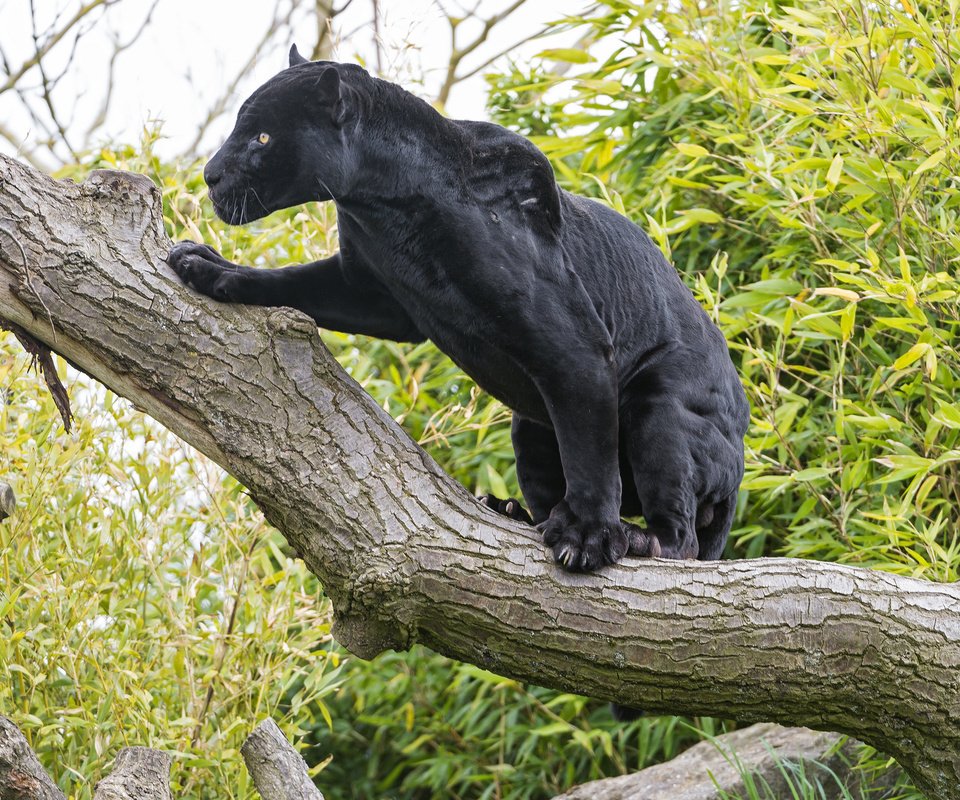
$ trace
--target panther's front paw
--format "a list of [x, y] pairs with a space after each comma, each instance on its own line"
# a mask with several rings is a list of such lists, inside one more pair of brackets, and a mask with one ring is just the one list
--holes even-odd
[[523, 507], [518, 500], [513, 498], [501, 499], [493, 495], [487, 494], [477, 498], [482, 504], [498, 513], [516, 520], [532, 525], [533, 521], [530, 515]]
[[552, 510], [547, 520], [538, 525], [548, 546], [552, 547], [555, 561], [569, 571], [592, 571], [618, 561], [627, 553], [629, 542], [623, 523], [618, 520], [606, 522], [581, 519], [572, 512], [564, 500]]
[[241, 268], [226, 261], [212, 248], [206, 245], [188, 241], [178, 243], [172, 247], [166, 258], [168, 264], [183, 282], [205, 295], [221, 301], [230, 301], [237, 300], [237, 289]]

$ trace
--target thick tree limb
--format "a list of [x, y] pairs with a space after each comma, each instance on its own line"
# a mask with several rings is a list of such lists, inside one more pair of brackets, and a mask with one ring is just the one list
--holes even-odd
[[289, 743], [273, 720], [268, 718], [252, 732], [241, 747], [241, 753], [258, 792], [266, 800], [324, 800], [323, 796], [310, 779], [305, 761]]
[[779, 559], [713, 563], [632, 561], [594, 575], [568, 575], [553, 565], [534, 530], [488, 512], [448, 478], [340, 368], [324, 348], [311, 320], [293, 311], [218, 305], [185, 289], [162, 261], [169, 243], [162, 229], [157, 191], [143, 176], [98, 171], [83, 185], [54, 181], [15, 161], [0, 157], [0, 219], [26, 253], [0, 235], [0, 314], [139, 406], [236, 476], [321, 580], [335, 607], [338, 640], [364, 658], [419, 641], [438, 651], [512, 677], [661, 712], [711, 715], [806, 726], [851, 734], [896, 757], [930, 798], [960, 800], [960, 588], [831, 564]]

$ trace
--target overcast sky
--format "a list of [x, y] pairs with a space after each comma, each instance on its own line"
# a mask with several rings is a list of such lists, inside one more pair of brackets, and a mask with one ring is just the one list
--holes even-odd
[[[274, 0], [160, 0], [149, 27], [140, 39], [119, 58], [113, 104], [104, 135], [117, 141], [138, 142], [143, 125], [161, 119], [166, 140], [160, 152], [172, 156], [188, 146], [211, 105], [251, 54], [273, 15]], [[435, 95], [450, 53], [449, 28], [434, 0], [380, 0], [387, 75], [423, 95]], [[124, 39], [139, 26], [150, 6], [149, 0], [124, 0], [109, 10], [110, 26], [97, 24], [82, 41], [69, 72], [64, 77], [56, 95], [68, 128], [84, 131], [98, 111], [106, 86], [105, 74], [112, 28]], [[489, 56], [544, 27], [545, 23], [584, 9], [584, 0], [528, 0], [524, 7], [494, 32], [487, 47], [477, 53]], [[33, 54], [28, 0], [0, 0], [0, 43], [10, 63], [17, 66]], [[336, 56], [343, 61], [365, 60], [373, 64], [370, 0], [354, 0], [343, 15], [337, 18], [339, 30], [348, 36], [338, 44]], [[205, 140], [202, 149], [210, 152], [231, 128], [237, 106], [250, 91], [286, 65], [286, 41], [258, 55], [248, 79], [241, 84], [224, 117]], [[454, 117], [483, 118], [486, 84], [480, 75], [455, 89], [446, 112]], [[27, 141], [35, 132], [12, 92], [0, 95], [0, 122]], [[45, 25], [53, 20], [58, 10], [77, 8], [79, 0], [34, 0]], [[293, 35], [305, 51], [315, 43], [315, 26], [305, 21]], [[524, 61], [557, 40], [528, 43], [512, 51], [511, 55]], [[51, 73], [67, 58], [69, 47], [63, 46], [52, 52]], [[506, 5], [505, 0], [485, 0], [481, 8], [493, 11]], [[452, 0], [445, 0], [445, 7], [455, 7]]]

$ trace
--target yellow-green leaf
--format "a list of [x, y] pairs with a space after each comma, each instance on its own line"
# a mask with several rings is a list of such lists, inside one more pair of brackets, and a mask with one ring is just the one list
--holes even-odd
[[709, 151], [705, 148], [699, 145], [688, 143], [678, 142], [680, 143], [673, 143], [677, 150], [683, 154], [690, 157], [704, 157], [710, 155]]
[[947, 152], [944, 148], [935, 152], [925, 159], [915, 170], [914, 174], [917, 175], [929, 170], [936, 166], [945, 159]]
[[827, 186], [831, 190], [835, 188], [841, 176], [844, 162], [842, 157], [839, 153], [835, 155], [827, 172], [826, 179]]
[[587, 52], [583, 50], [575, 48], [558, 48], [544, 50], [537, 54], [538, 57], [551, 60], [571, 63], [582, 64], [595, 60], [595, 58]]
[[905, 353], [900, 356], [893, 364], [893, 368], [898, 370], [906, 368], [921, 358], [930, 348], [929, 344], [920, 342], [914, 345]]

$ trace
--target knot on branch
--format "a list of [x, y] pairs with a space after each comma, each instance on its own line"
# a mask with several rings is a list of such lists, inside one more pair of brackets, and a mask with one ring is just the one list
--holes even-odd
[[118, 170], [103, 169], [92, 171], [82, 185], [92, 190], [94, 195], [107, 196], [125, 202], [138, 201], [155, 209], [158, 214], [162, 219], [161, 192], [152, 179], [145, 175]]
[[271, 333], [293, 336], [297, 336], [310, 340], [318, 337], [318, 331], [316, 323], [304, 313], [290, 308], [283, 307], [270, 311], [267, 317], [267, 326]]
[[159, 188], [149, 176], [117, 170], [94, 170], [80, 186], [81, 194], [106, 207], [96, 214], [107, 228], [114, 228], [121, 218], [124, 223], [117, 238], [138, 246], [145, 234], [149, 233], [156, 250], [166, 250], [169, 245], [163, 223], [162, 195]]
[[414, 643], [416, 626], [412, 620], [404, 619], [397, 613], [401, 606], [397, 601], [409, 592], [409, 580], [396, 563], [379, 563], [368, 567], [346, 584], [339, 598], [334, 598], [335, 615], [333, 634], [337, 641], [358, 657], [369, 660], [387, 650], [406, 650]]

